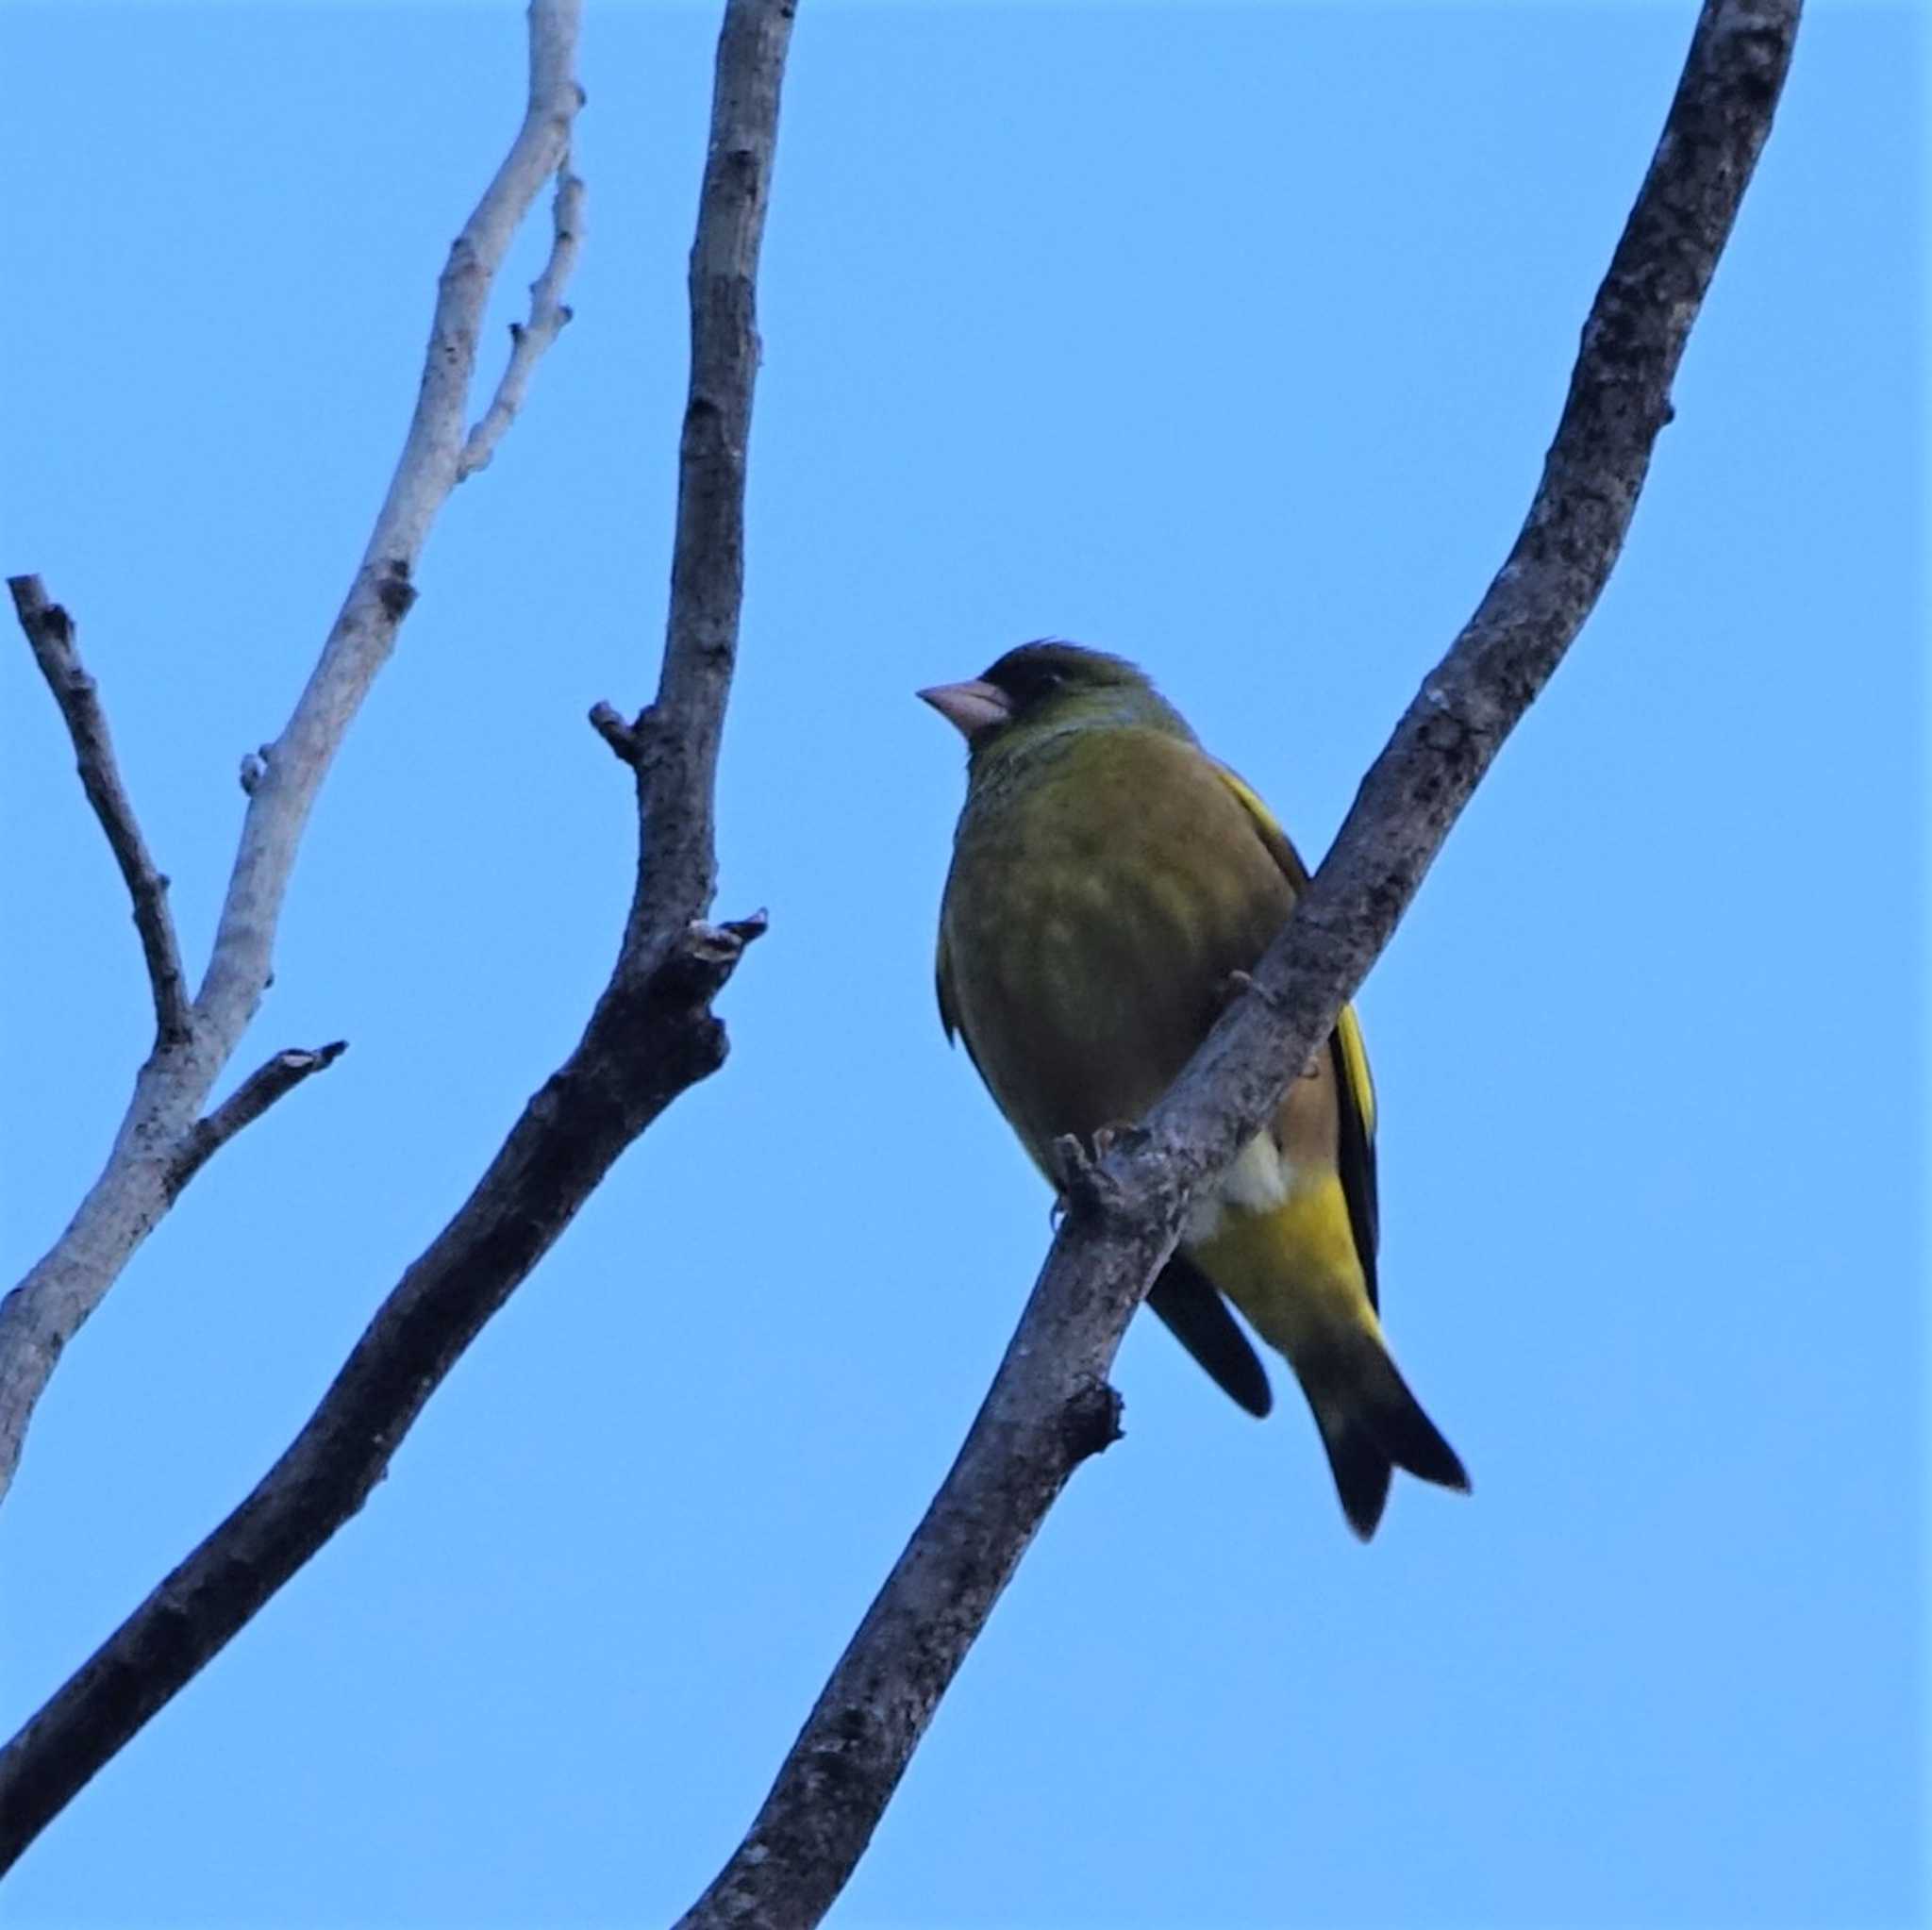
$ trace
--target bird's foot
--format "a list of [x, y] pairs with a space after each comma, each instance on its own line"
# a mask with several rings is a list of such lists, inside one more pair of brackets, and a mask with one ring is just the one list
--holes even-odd
[[1227, 973], [1224, 1004], [1230, 1003], [1241, 993], [1251, 991], [1256, 997], [1272, 1009], [1278, 1011], [1282, 1008], [1282, 1002], [1278, 996], [1248, 972], [1243, 970], [1236, 970]]
[[1144, 1129], [1130, 1121], [1104, 1124], [1093, 1133], [1091, 1152], [1076, 1135], [1062, 1135], [1053, 1142], [1052, 1152], [1058, 1192], [1051, 1214], [1055, 1225], [1069, 1210], [1080, 1206], [1091, 1206], [1106, 1210], [1117, 1201], [1120, 1190], [1104, 1166], [1115, 1151], [1133, 1146], [1145, 1139]]
[[1147, 1139], [1146, 1131], [1137, 1123], [1129, 1121], [1105, 1124], [1095, 1132], [1093, 1141], [1095, 1161], [1105, 1161], [1117, 1150], [1134, 1150]]
[[1051, 1223], [1056, 1228], [1068, 1212], [1091, 1193], [1094, 1171], [1094, 1159], [1076, 1135], [1058, 1136], [1051, 1144], [1051, 1160], [1057, 1191], [1050, 1214]]

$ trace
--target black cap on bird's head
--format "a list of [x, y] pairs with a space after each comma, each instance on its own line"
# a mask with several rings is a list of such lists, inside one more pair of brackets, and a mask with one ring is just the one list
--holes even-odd
[[1145, 674], [1126, 659], [1061, 641], [1044, 639], [1008, 651], [976, 679], [922, 690], [917, 694], [958, 728], [975, 754], [1013, 726], [1140, 724], [1185, 733], [1187, 727], [1155, 690]]

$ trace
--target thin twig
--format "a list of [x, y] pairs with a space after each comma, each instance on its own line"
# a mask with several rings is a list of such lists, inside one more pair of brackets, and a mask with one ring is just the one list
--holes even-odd
[[48, 601], [39, 576], [24, 575], [8, 579], [16, 613], [74, 742], [83, 790], [103, 828], [128, 891], [144, 957], [156, 1015], [158, 1047], [163, 1049], [184, 1042], [190, 1034], [191, 1010], [178, 944], [166, 895], [169, 881], [153, 862], [122, 779], [95, 682], [79, 658], [73, 622], [65, 607]]
[[[710, 924], [713, 827], [712, 762], [735, 661], [742, 574], [743, 458], [757, 363], [751, 298], [774, 155], [779, 91], [794, 0], [729, 0], [720, 44], [713, 118], [693, 261], [732, 263], [732, 273], [692, 277], [693, 369], [680, 468], [680, 501], [667, 648], [653, 716], [676, 704], [676, 732], [640, 778], [640, 873], [619, 959], [578, 1046], [528, 1104], [468, 1200], [393, 1288], [305, 1427], [251, 1494], [150, 1596], [0, 1753], [0, 1871], [5, 1871], [108, 1759], [165, 1705], [358, 1509], [428, 1398], [488, 1320], [531, 1271], [621, 1154], [675, 1097], [722, 1065], [727, 1041], [710, 1005], [764, 926], [764, 917]], [[692, 415], [728, 425], [727, 441], [691, 427]], [[673, 756], [685, 738], [711, 755]], [[703, 514], [686, 514], [684, 504], [705, 496]]]
[[1561, 423], [1524, 530], [1475, 614], [1401, 721], [1295, 914], [1168, 1095], [1100, 1165], [1114, 1186], [1105, 1204], [1074, 1200], [961, 1455], [829, 1679], [742, 1843], [684, 1920], [680, 1930], [801, 1930], [821, 1921], [856, 1866], [940, 1700], [1066, 1479], [1107, 1438], [1100, 1397], [1125, 1323], [1175, 1241], [1191, 1189], [1219, 1170], [1273, 1112], [1393, 931], [1435, 854], [1503, 740], [1553, 672], [1599, 595], [1618, 554], [1659, 431], [1679, 358], [1771, 122], [1796, 33], [1800, 0], [1707, 0], [1655, 159], [1591, 314]]
[[10, 1484], [32, 1412], [61, 1354], [173, 1202], [176, 1167], [215, 1083], [231, 1060], [268, 985], [279, 916], [308, 815], [332, 761], [415, 600], [414, 572], [434, 520], [456, 485], [480, 326], [491, 284], [524, 216], [566, 156], [581, 95], [574, 72], [582, 0], [533, 0], [529, 9], [529, 90], [525, 117], [506, 158], [456, 241], [441, 277], [420, 391], [400, 458], [358, 571], [312, 673], [280, 737], [242, 761], [247, 807], [209, 960], [181, 1044], [143, 1066], [104, 1169], [57, 1243], [0, 1304], [0, 1497]]
[[585, 185], [570, 169], [568, 152], [558, 165], [553, 206], [553, 246], [542, 272], [531, 285], [531, 304], [527, 322], [510, 324], [512, 350], [490, 407], [469, 433], [457, 466], [458, 483], [488, 466], [501, 440], [523, 405], [536, 363], [574, 315], [561, 299], [582, 246]]
[[198, 1122], [178, 1153], [169, 1177], [170, 1195], [176, 1196], [216, 1151], [294, 1088], [335, 1062], [347, 1048], [346, 1040], [337, 1040], [315, 1049], [289, 1048], [274, 1056], [246, 1079], [225, 1101]]

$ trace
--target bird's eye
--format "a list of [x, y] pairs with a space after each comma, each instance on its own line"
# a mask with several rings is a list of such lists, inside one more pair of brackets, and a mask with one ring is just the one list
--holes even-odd
[[1048, 661], [1024, 659], [996, 666], [991, 676], [1006, 692], [1015, 706], [1023, 708], [1031, 707], [1071, 682], [1071, 673], [1066, 667]]

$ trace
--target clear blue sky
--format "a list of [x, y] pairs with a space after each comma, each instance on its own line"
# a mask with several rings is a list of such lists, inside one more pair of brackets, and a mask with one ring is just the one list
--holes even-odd
[[[774, 930], [729, 990], [725, 1072], [678, 1105], [623, 1165], [436, 1400], [364, 1514], [94, 1783], [20, 1868], [9, 1923], [476, 1925], [654, 1922], [686, 1904], [738, 1837], [841, 1645], [946, 1468], [1048, 1237], [1045, 1200], [932, 1004], [931, 930], [961, 786], [958, 747], [909, 693], [1058, 632], [1134, 656], [1317, 855], [1424, 671], [1477, 597], [1520, 519], [1567, 379], [1577, 330], [1657, 132], [1694, 8], [888, 8], [805, 0], [765, 274], [741, 689], [726, 739], [721, 912], [771, 907]], [[1237, 1413], [1160, 1332], [1129, 1335], [1126, 1439], [1077, 1478], [946, 1703], [837, 1919], [851, 1927], [1906, 1925], [1924, 1907], [1924, 106], [1923, 13], [1820, 4], [1775, 134], [1693, 343], [1624, 564], [1571, 660], [1489, 780], [1372, 981], [1361, 1004], [1383, 1099], [1384, 1297], [1406, 1369], [1472, 1467], [1474, 1500], [1400, 1488], [1365, 1551], [1342, 1523], [1297, 1403], [1260, 1426]], [[248, 1063], [284, 1045], [347, 1037], [341, 1063], [232, 1146], [198, 1181], [69, 1353], [0, 1517], [0, 1727], [10, 1731], [248, 1488], [573, 1040], [608, 969], [629, 888], [634, 821], [625, 778], [582, 721], [646, 694], [660, 628], [711, 8], [591, 6], [581, 129], [591, 241], [524, 422], [438, 527], [397, 656], [325, 790], [299, 871]], [[361, 549], [414, 393], [434, 275], [515, 124], [523, 25], [512, 8], [8, 8], [6, 561], [75, 610], [198, 963], [240, 824], [240, 755], [278, 729]], [[10, 1278], [57, 1233], [102, 1154], [144, 1043], [147, 1001], [113, 870], [24, 645], [4, 646], [6, 1245]], [[492, 329], [519, 309], [541, 234], [518, 256]]]

